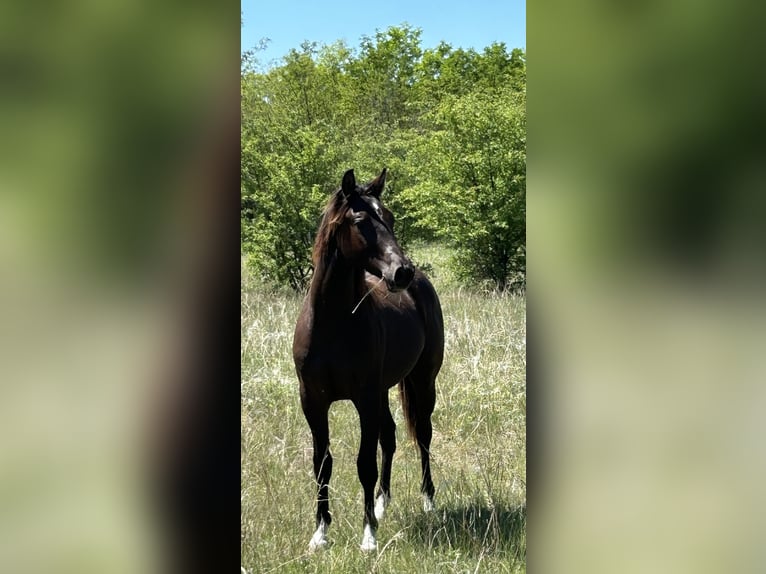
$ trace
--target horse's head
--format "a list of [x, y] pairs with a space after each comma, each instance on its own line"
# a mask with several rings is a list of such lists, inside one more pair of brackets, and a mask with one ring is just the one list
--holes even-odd
[[336, 233], [337, 246], [343, 257], [357, 266], [363, 267], [372, 274], [385, 280], [389, 290], [394, 292], [406, 289], [414, 278], [414, 265], [404, 254], [393, 233], [394, 218], [391, 212], [379, 200], [385, 184], [386, 172], [385, 167], [380, 175], [370, 182], [361, 186], [357, 185], [353, 170], [349, 170], [344, 174], [338, 198], [346, 203], [347, 208]]

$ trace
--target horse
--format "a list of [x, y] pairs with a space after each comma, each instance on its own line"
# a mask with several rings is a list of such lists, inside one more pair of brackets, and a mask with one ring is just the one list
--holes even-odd
[[[297, 321], [293, 341], [293, 355], [299, 383], [301, 406], [312, 435], [314, 476], [317, 488], [316, 529], [308, 545], [311, 552], [328, 545], [326, 534], [331, 522], [327, 492], [333, 466], [329, 437], [328, 412], [332, 402], [350, 399], [358, 412], [361, 432], [356, 470], [364, 493], [362, 552], [377, 550], [376, 529], [391, 499], [390, 482], [392, 459], [396, 449], [395, 424], [388, 403], [388, 390], [397, 384], [409, 437], [420, 447], [423, 507], [426, 512], [434, 510], [434, 487], [430, 470], [431, 417], [435, 404], [435, 380], [442, 364], [444, 352], [443, 315], [434, 286], [403, 252], [394, 235], [394, 216], [380, 201], [387, 174], [385, 167], [376, 178], [364, 185], [357, 185], [353, 169], [346, 171], [339, 188], [331, 195], [323, 214], [312, 252], [314, 272]], [[377, 443], [381, 446], [381, 473], [377, 497], [372, 497], [378, 477]]]

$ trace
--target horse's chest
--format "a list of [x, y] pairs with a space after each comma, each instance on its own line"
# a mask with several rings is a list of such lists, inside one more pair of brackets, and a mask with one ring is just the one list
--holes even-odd
[[369, 350], [375, 348], [374, 339], [367, 333], [348, 334], [326, 333], [321, 336], [316, 336], [312, 338], [307, 346], [302, 368], [303, 373], [307, 375], [327, 375], [329, 371], [340, 372], [347, 372], [357, 370], [365, 364], [365, 358], [369, 358]]

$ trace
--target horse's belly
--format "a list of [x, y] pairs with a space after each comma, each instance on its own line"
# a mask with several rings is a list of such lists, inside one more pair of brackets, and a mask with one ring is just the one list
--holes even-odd
[[385, 347], [386, 351], [383, 366], [383, 376], [385, 384], [389, 387], [397, 383], [413, 369], [421, 355], [425, 342], [425, 335], [421, 324], [417, 321], [407, 321], [400, 324], [394, 323], [387, 328]]

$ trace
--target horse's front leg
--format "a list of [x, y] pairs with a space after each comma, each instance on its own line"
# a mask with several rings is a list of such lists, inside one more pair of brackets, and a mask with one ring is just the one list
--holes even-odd
[[381, 470], [380, 483], [376, 497], [375, 510], [375, 515], [379, 522], [384, 515], [391, 498], [390, 485], [392, 462], [394, 454], [396, 450], [396, 439], [395, 434], [396, 426], [391, 413], [388, 400], [388, 392], [383, 392], [381, 399], [379, 441], [381, 449]]
[[315, 527], [316, 529], [309, 543], [309, 550], [313, 551], [325, 547], [328, 543], [326, 536], [327, 531], [331, 522], [331, 517], [329, 512], [328, 485], [331, 477], [333, 460], [330, 451], [328, 417], [329, 405], [316, 404], [304, 399], [302, 403], [303, 411], [311, 430], [313, 446], [313, 464], [314, 474], [317, 485], [317, 506]]
[[357, 461], [358, 474], [364, 493], [364, 528], [361, 546], [362, 551], [373, 551], [377, 549], [376, 532], [378, 524], [374, 510], [374, 490], [378, 478], [377, 455], [377, 447], [380, 422], [380, 399], [376, 396], [364, 401], [355, 403], [360, 417], [361, 435], [360, 446]]

